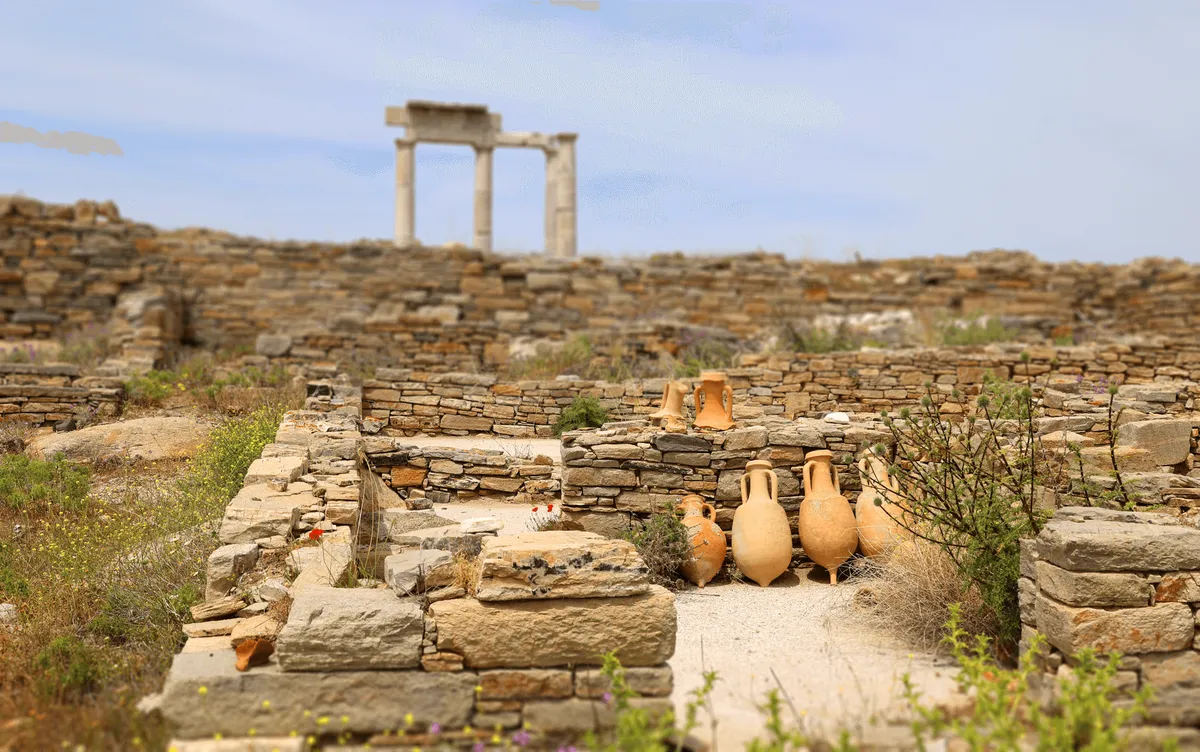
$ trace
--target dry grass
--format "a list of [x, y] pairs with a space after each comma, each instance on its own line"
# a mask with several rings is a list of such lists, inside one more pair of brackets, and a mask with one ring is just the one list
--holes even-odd
[[469, 596], [474, 597], [478, 589], [480, 573], [478, 558], [461, 552], [454, 555], [454, 585], [462, 588]]
[[954, 563], [942, 549], [931, 543], [916, 541], [896, 547], [888, 558], [877, 561], [859, 560], [860, 574], [869, 580], [859, 593], [859, 602], [869, 619], [875, 626], [895, 634], [913, 647], [925, 651], [941, 650], [946, 623], [950, 616], [949, 606], [954, 603], [961, 603], [962, 627], [970, 634], [997, 635], [999, 625], [975, 588], [966, 586]]

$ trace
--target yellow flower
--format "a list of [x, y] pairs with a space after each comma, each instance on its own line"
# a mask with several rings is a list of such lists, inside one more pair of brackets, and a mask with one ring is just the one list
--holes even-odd
[[329, 724], [329, 718], [326, 716], [321, 716], [316, 721], [319, 726], [323, 726]]
[[256, 735], [256, 730], [255, 728], [251, 728], [247, 731], [248, 735], [252, 737]]
[[316, 744], [316, 738], [314, 735], [310, 735], [306, 737], [307, 744], [311, 746]]
[[340, 719], [340, 720], [343, 725], [348, 724], [350, 719], [348, 715], [342, 715]]
[[468, 734], [472, 733], [472, 729], [470, 725], [467, 725], [463, 727], [463, 732], [464, 734]]
[[411, 726], [414, 722], [414, 718], [412, 713], [406, 713], [404, 718], [406, 726]]
[[477, 694], [482, 692], [483, 688], [482, 689], [482, 685], [478, 684], [474, 686], [474, 690]]
[[206, 695], [208, 691], [207, 687], [203, 685], [198, 688], [198, 693], [202, 696]]
[[214, 741], [215, 740], [219, 741], [223, 739], [223, 735], [219, 732], [213, 734]]
[[303, 718], [307, 718], [311, 717], [311, 711], [309, 710], [304, 710], [303, 713]]
[[265, 709], [270, 709], [270, 701], [268, 700], [263, 700], [262, 703], [262, 708]]
[[501, 736], [498, 734], [494, 734], [491, 739], [491, 740], [493, 744], [497, 744], [501, 743]]

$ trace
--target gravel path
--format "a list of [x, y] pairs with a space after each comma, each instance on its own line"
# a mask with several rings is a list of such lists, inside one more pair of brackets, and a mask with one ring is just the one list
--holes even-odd
[[[675, 673], [675, 703], [681, 715], [692, 690], [701, 686], [704, 668], [719, 672], [712, 699], [718, 714], [717, 749], [742, 749], [746, 742], [763, 732], [763, 717], [757, 708], [775, 683], [772, 670], [802, 718], [807, 733], [836, 741], [837, 729], [847, 728], [854, 733], [873, 722], [900, 721], [897, 711], [903, 710], [901, 676], [907, 671], [927, 701], [951, 695], [955, 687], [949, 661], [912, 653], [886, 636], [863, 626], [851, 601], [857, 587], [851, 581], [832, 587], [818, 575], [809, 578], [807, 570], [786, 575], [767, 589], [744, 583], [715, 584], [677, 594], [678, 626], [676, 653], [670, 662]], [[711, 742], [707, 715], [701, 710], [695, 736]], [[785, 718], [792, 721], [792, 712], [785, 707]]]

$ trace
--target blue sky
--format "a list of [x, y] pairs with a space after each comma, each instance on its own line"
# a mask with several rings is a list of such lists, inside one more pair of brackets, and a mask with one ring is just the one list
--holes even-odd
[[[165, 227], [203, 225], [268, 238], [339, 240], [391, 236], [394, 206], [392, 139], [399, 133], [382, 125], [385, 106], [415, 99], [479, 102], [502, 114], [506, 130], [578, 131], [579, 251], [632, 256], [658, 251], [727, 252], [762, 248], [798, 256], [833, 258], [953, 254], [998, 247], [1029, 250], [1049, 260], [1122, 261], [1150, 255], [1200, 260], [1200, 96], [1200, 4], [1192, 0], [1116, 1], [939, 0], [745, 3], [602, 0], [596, 12], [531, 0], [343, 0], [182, 0], [171, 2], [29, 0], [0, 3], [0, 120], [44, 131], [80, 131], [117, 141], [124, 155], [85, 154], [0, 142], [0, 189], [58, 202], [113, 198], [126, 216]], [[468, 147], [420, 146], [417, 153], [417, 237], [428, 243], [471, 240], [473, 157]], [[540, 250], [543, 237], [543, 157], [539, 151], [513, 149], [496, 153], [494, 241], [498, 250]]]

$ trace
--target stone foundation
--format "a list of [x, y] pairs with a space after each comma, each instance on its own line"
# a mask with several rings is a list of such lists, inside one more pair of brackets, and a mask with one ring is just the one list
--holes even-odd
[[23, 423], [34, 427], [56, 423], [75, 417], [80, 423], [99, 417], [111, 417], [119, 412], [124, 396], [124, 388], [121, 380], [81, 375], [79, 367], [63, 364], [45, 365], [0, 363], [0, 423]]

